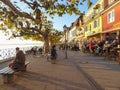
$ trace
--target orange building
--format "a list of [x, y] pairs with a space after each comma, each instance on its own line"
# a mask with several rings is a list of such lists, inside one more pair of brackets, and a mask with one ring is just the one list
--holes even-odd
[[103, 40], [109, 40], [118, 39], [116, 40], [120, 41], [120, 0], [104, 0], [104, 11], [102, 13], [102, 24], [103, 28], [102, 26], [103, 29], [102, 34], [103, 32], [102, 36], [103, 34]]

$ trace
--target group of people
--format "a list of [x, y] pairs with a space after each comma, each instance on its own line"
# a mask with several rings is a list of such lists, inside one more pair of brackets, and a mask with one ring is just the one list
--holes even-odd
[[37, 53], [38, 51], [41, 55], [43, 51], [44, 50], [40, 47], [41, 48], [36, 47], [32, 47], [31, 50], [30, 50], [33, 55], [37, 55]]
[[116, 39], [112, 41], [105, 40], [107, 41], [103, 41], [97, 40], [99, 41], [93, 41], [91, 40], [87, 42], [83, 42], [81, 45], [81, 49], [79, 49], [83, 52], [88, 52], [92, 54], [97, 53], [98, 55], [101, 54], [105, 53], [107, 51], [109, 54], [110, 50], [116, 49], [114, 48], [118, 48], [117, 47], [119, 44]]
[[84, 53], [96, 54], [97, 55], [102, 55], [107, 51], [109, 54], [110, 52], [110, 51], [115, 49], [115, 47], [116, 49], [119, 44], [119, 41], [116, 39], [109, 41], [111, 40], [102, 40], [104, 41], [100, 40], [96, 40], [90, 39], [92, 40], [81, 41], [74, 44], [68, 44], [65, 46], [64, 44], [60, 44], [59, 46], [59, 50], [65, 50], [67, 47], [67, 50], [78, 51], [80, 51]]
[[59, 46], [59, 50], [66, 50], [64, 49], [75, 51], [79, 51], [79, 46], [76, 44], [65, 44], [67, 45], [63, 44], [60, 44]]

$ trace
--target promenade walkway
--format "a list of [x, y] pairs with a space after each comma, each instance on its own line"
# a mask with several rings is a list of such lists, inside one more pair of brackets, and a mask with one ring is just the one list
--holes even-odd
[[68, 54], [68, 59], [64, 59], [64, 52], [62, 51], [58, 51], [58, 57], [57, 64], [52, 64], [46, 60], [47, 59], [43, 56], [31, 56], [33, 55], [27, 56], [27, 60], [31, 62], [28, 66], [27, 71], [28, 72], [21, 73], [16, 75], [17, 77], [14, 83], [8, 84], [0, 85], [0, 90], [120, 90], [120, 65], [117, 63], [112, 61], [104, 60], [105, 59], [101, 57], [97, 57], [84, 54], [74, 51], [69, 51]]

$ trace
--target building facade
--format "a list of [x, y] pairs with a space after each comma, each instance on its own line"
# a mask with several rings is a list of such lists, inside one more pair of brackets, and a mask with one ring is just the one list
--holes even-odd
[[77, 42], [79, 42], [79, 46], [81, 44], [80, 41], [94, 40], [95, 41], [102, 40], [106, 40], [113, 41], [115, 38], [120, 44], [120, 9], [119, 11], [120, 7], [120, 0], [98, 0], [84, 15], [79, 17], [76, 21], [71, 24], [68, 34], [68, 40], [69, 44], [71, 42], [75, 44]]
[[101, 35], [102, 31], [102, 18], [101, 13], [103, 10], [103, 0], [98, 0], [95, 5], [92, 6], [85, 15], [85, 19], [83, 20], [85, 21], [84, 25], [85, 37], [88, 39], [97, 41], [95, 40], [101, 40], [102, 38], [102, 33]]
[[103, 35], [103, 39], [106, 40], [113, 41], [111, 40], [117, 39], [120, 43], [120, 9], [119, 11], [120, 7], [120, 0], [104, 0], [104, 11], [102, 13], [102, 17], [103, 29], [103, 33], [102, 31]]

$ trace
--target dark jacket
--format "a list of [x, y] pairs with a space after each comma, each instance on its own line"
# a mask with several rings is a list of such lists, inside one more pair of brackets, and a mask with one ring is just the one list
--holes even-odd
[[25, 53], [24, 55], [23, 51], [19, 51], [16, 55], [16, 56], [15, 60], [23, 64], [25, 64]]
[[56, 50], [57, 49], [53, 48], [51, 50], [51, 59], [56, 59], [57, 55]]
[[16, 57], [14, 61], [13, 69], [17, 69], [23, 66], [24, 64], [25, 66], [25, 53], [24, 55], [23, 51], [20, 50], [16, 55]]

